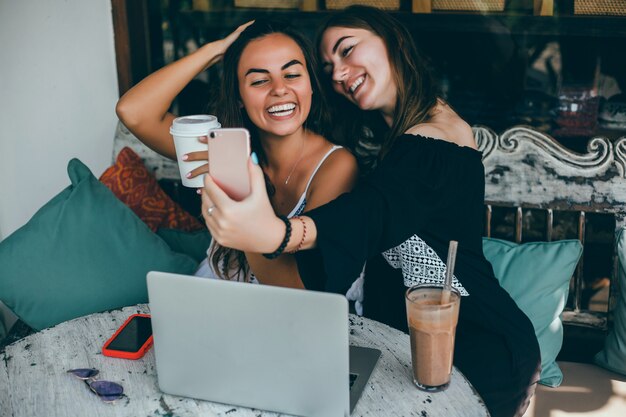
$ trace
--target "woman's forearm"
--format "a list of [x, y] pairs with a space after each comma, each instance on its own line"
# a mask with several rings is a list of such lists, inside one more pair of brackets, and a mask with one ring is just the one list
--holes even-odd
[[296, 288], [305, 288], [299, 274], [297, 263], [294, 256], [289, 253], [298, 250], [304, 250], [314, 248], [316, 244], [317, 230], [312, 219], [305, 216], [290, 219], [292, 230], [289, 241], [282, 255], [275, 259], [271, 260], [266, 258], [260, 254], [246, 252], [246, 257], [251, 268], [258, 280], [264, 284]]
[[273, 260], [268, 259], [259, 254], [250, 253], [246, 253], [246, 258], [252, 271], [261, 284], [271, 285], [294, 288], [305, 288], [300, 278], [296, 261], [293, 255], [285, 254]]
[[168, 110], [176, 97], [194, 77], [220, 59], [224, 52], [223, 40], [219, 40], [205, 45], [189, 55], [155, 72], [143, 80], [126, 93], [119, 101], [116, 107], [117, 115], [127, 128], [149, 147], [162, 154], [174, 159], [176, 155], [172, 139], [169, 133], [169, 128], [174, 117]]
[[[296, 249], [300, 250], [313, 248], [315, 245], [316, 229], [312, 219], [300, 217], [299, 218], [291, 219], [292, 231], [290, 239], [282, 255], [274, 259], [268, 259], [262, 255], [257, 253], [246, 252], [246, 258], [252, 271], [261, 284], [271, 285], [294, 288], [305, 288], [300, 276], [297, 263], [295, 257], [290, 253]], [[304, 228], [306, 224], [306, 233]]]

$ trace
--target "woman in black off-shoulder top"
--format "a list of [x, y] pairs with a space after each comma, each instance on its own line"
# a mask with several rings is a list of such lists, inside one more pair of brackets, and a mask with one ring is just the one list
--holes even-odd
[[[301, 278], [306, 288], [345, 293], [365, 264], [363, 315], [407, 332], [404, 291], [418, 282], [443, 282], [449, 240], [459, 241], [453, 285], [463, 294], [457, 328], [454, 362], [482, 396], [492, 416], [522, 416], [539, 377], [540, 360], [538, 343], [531, 322], [496, 280], [491, 266], [482, 252], [484, 188], [484, 169], [470, 127], [444, 102], [438, 98], [434, 83], [408, 32], [388, 14], [372, 8], [356, 6], [330, 16], [321, 33], [319, 47], [323, 69], [337, 95], [335, 114], [347, 137], [364, 138], [356, 147], [375, 149], [374, 167], [351, 192], [291, 220], [277, 218], [268, 202], [261, 171], [251, 157], [252, 195], [240, 203], [232, 201], [207, 177], [203, 194], [203, 214], [213, 237], [222, 245], [273, 256], [284, 251], [295, 251]], [[384, 133], [377, 129], [377, 121], [384, 126]]]

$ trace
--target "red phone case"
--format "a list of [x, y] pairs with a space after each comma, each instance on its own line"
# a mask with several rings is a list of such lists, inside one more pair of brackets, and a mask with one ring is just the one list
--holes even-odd
[[151, 316], [147, 314], [133, 314], [126, 319], [126, 320], [118, 329], [104, 344], [102, 350], [103, 355], [107, 356], [112, 357], [135, 360], [143, 357], [147, 350], [152, 346], [153, 342], [153, 336], [151, 335], [141, 347], [138, 351], [134, 352], [130, 352], [115, 350], [108, 349], [107, 347], [118, 335], [128, 324], [135, 316], [144, 317], [150, 318]]

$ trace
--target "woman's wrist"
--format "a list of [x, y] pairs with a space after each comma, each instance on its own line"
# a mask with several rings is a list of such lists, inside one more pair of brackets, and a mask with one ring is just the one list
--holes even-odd
[[292, 229], [291, 238], [285, 249], [285, 252], [295, 253], [297, 251], [309, 249], [315, 247], [316, 241], [316, 229], [314, 221], [310, 217], [304, 216], [297, 216], [290, 219]]
[[[314, 248], [316, 241], [316, 230], [314, 222], [310, 217], [304, 216], [298, 216], [288, 219], [283, 216], [277, 216], [277, 226], [271, 230], [276, 231], [276, 237], [272, 238], [272, 241], [277, 242], [271, 246], [273, 252], [268, 252], [262, 253], [266, 258], [273, 259], [285, 253], [294, 253], [300, 250]], [[277, 239], [279, 235], [281, 240]]]
[[257, 246], [255, 252], [261, 254], [274, 252], [280, 245], [284, 239], [286, 232], [286, 226], [284, 222], [278, 216], [274, 216], [273, 221], [264, 228], [263, 229], [262, 235], [264, 239], [258, 241], [263, 243], [263, 247]]
[[291, 221], [285, 216], [281, 215], [277, 217], [283, 222], [285, 227], [285, 231], [284, 236], [282, 240], [277, 249], [272, 252], [266, 253], [262, 255], [268, 259], [274, 259], [283, 254], [287, 245], [291, 239], [292, 229]]
[[208, 69], [222, 58], [227, 48], [226, 47], [223, 39], [204, 44], [195, 53], [201, 54], [205, 63], [206, 63], [203, 69], [203, 71]]
[[299, 239], [293, 239], [294, 242], [298, 242], [296, 247], [295, 248], [295, 249], [289, 251], [288, 253], [292, 254], [302, 249], [306, 238], [306, 234], [307, 230], [306, 222], [304, 218], [299, 216], [295, 216], [291, 219], [294, 221], [298, 221], [293, 224], [296, 225], [299, 223], [302, 227], [302, 231], [301, 236]]
[[222, 55], [226, 52], [227, 48], [226, 42], [222, 39], [219, 39], [204, 45], [211, 49], [212, 49], [216, 56], [217, 55]]

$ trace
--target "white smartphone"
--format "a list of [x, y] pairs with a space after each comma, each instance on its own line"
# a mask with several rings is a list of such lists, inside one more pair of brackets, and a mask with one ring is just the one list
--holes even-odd
[[208, 153], [209, 173], [216, 183], [234, 200], [239, 201], [250, 195], [250, 185], [248, 169], [248, 161], [250, 154], [250, 136], [248, 130], [244, 128], [220, 128], [209, 131], [208, 138]]

